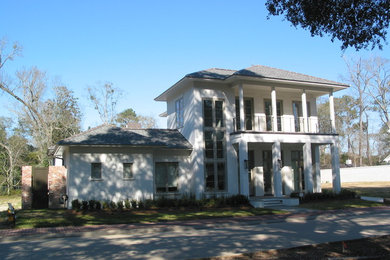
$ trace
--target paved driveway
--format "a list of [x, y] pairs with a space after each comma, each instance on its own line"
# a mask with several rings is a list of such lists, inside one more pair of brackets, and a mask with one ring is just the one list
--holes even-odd
[[40, 237], [35, 236], [2, 238], [0, 245], [0, 259], [19, 259], [23, 258], [34, 259], [128, 259], [185, 259], [250, 252], [266, 249], [291, 247], [324, 242], [354, 239], [363, 237], [390, 234], [390, 209], [383, 209], [356, 211], [342, 211], [323, 214], [294, 214], [284, 219], [276, 218], [243, 220], [212, 223], [212, 221], [201, 222], [184, 225], [160, 225], [139, 228], [105, 229], [86, 232], [59, 234], [55, 237]]

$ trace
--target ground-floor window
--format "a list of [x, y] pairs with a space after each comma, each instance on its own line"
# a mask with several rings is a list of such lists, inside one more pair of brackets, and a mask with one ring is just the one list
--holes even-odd
[[132, 163], [123, 163], [123, 179], [131, 179], [133, 178]]
[[159, 192], [174, 192], [178, 191], [177, 178], [178, 180], [178, 163], [176, 162], [158, 162], [156, 163], [155, 164], [155, 179], [156, 191]]
[[102, 178], [102, 164], [100, 163], [92, 163], [91, 166], [91, 178], [92, 180], [96, 179], [98, 180]]
[[205, 99], [203, 102], [204, 124], [203, 134], [204, 140], [205, 185], [205, 191], [224, 191], [226, 188], [226, 157], [225, 132], [226, 132], [224, 120], [224, 100], [219, 100]]

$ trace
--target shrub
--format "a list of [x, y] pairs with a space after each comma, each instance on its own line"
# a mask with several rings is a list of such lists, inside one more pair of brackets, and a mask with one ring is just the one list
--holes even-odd
[[131, 207], [131, 203], [129, 199], [126, 199], [124, 203], [126, 209], [130, 209]]
[[89, 200], [88, 205], [89, 203], [89, 209], [91, 210], [95, 210], [96, 208], [96, 201], [94, 200]]
[[146, 199], [144, 203], [145, 208], [148, 209], [155, 207], [155, 203], [156, 204], [154, 200], [150, 199]]
[[133, 199], [132, 201], [131, 199], [131, 208], [137, 208], [138, 207], [137, 202], [137, 201]]
[[96, 201], [95, 208], [97, 210], [101, 210], [101, 208], [102, 206], [100, 201]]
[[139, 200], [137, 204], [138, 208], [142, 209], [145, 208], [145, 205], [143, 201], [141, 199], [140, 202]]
[[115, 202], [111, 201], [109, 203], [109, 208], [114, 210], [115, 209], [117, 208], [117, 204]]
[[82, 210], [88, 210], [89, 207], [88, 202], [88, 201], [83, 200], [82, 203]]
[[81, 206], [80, 201], [77, 199], [76, 199], [71, 202], [72, 208], [73, 209], [78, 211], [79, 209], [80, 211]]
[[226, 198], [226, 204], [229, 206], [235, 207], [240, 206], [245, 206], [249, 205], [249, 201], [248, 197], [247, 197], [243, 195], [233, 195], [231, 196]]
[[356, 198], [356, 192], [346, 189], [342, 189], [340, 193], [337, 194], [330, 190], [323, 190], [323, 192], [319, 193], [310, 193], [304, 194], [302, 198], [301, 197], [301, 202], [309, 202], [321, 200], [329, 200], [338, 199], [336, 200], [351, 199]]
[[119, 210], [123, 210], [124, 206], [123, 201], [118, 201], [117, 203], [117, 207]]
[[105, 210], [109, 209], [110, 207], [108, 202], [107, 201], [103, 201], [102, 208]]

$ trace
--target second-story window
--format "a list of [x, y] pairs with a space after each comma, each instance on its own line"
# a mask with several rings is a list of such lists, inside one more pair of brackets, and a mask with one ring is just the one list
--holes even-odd
[[219, 100], [205, 99], [203, 102], [204, 135], [204, 145], [205, 149], [204, 151], [205, 173], [205, 191], [221, 191], [225, 190], [226, 180], [226, 171], [225, 166], [226, 162], [225, 155], [225, 134], [224, 109], [224, 100]]
[[177, 128], [182, 128], [184, 124], [184, 113], [183, 102], [183, 98], [178, 98], [180, 99], [176, 100], [175, 104], [176, 120], [176, 124]]

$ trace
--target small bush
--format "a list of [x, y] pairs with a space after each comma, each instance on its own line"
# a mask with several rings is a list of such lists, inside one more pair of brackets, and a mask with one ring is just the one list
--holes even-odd
[[89, 200], [88, 205], [89, 203], [89, 210], [95, 210], [96, 208], [96, 201], [94, 200]]
[[145, 206], [144, 202], [140, 200], [140, 202], [139, 200], [137, 204], [138, 208], [142, 209], [146, 207]]
[[129, 199], [126, 199], [124, 203], [126, 209], [130, 209], [131, 207], [131, 203]]
[[117, 203], [117, 207], [119, 210], [123, 210], [124, 206], [123, 201], [118, 201]]
[[101, 210], [102, 206], [100, 201], [96, 201], [95, 208], [97, 210]]
[[138, 208], [137, 201], [133, 199], [132, 201], [131, 199], [131, 208], [135, 208], [133, 209]]
[[356, 193], [353, 191], [345, 189], [342, 189], [340, 193], [336, 193], [330, 190], [323, 190], [323, 192], [319, 193], [310, 193], [304, 194], [301, 200], [302, 203], [307, 202], [309, 202], [321, 200], [333, 200], [338, 199], [336, 200], [351, 199], [356, 198]]
[[89, 207], [88, 202], [88, 201], [83, 200], [82, 203], [82, 210], [88, 210]]
[[245, 206], [249, 205], [249, 201], [248, 197], [247, 197], [243, 195], [233, 195], [231, 196], [226, 198], [226, 205], [233, 207], [241, 206]]
[[155, 203], [156, 204], [154, 200], [150, 199], [146, 199], [144, 203], [145, 208], [148, 209], [155, 207]]
[[71, 202], [72, 208], [73, 209], [78, 211], [79, 209], [80, 211], [81, 206], [80, 201], [77, 199], [76, 199]]
[[102, 207], [105, 211], [106, 210], [110, 208], [109, 202], [105, 201], [103, 201]]
[[109, 208], [115, 210], [117, 208], [117, 204], [115, 202], [111, 201], [109, 203]]

